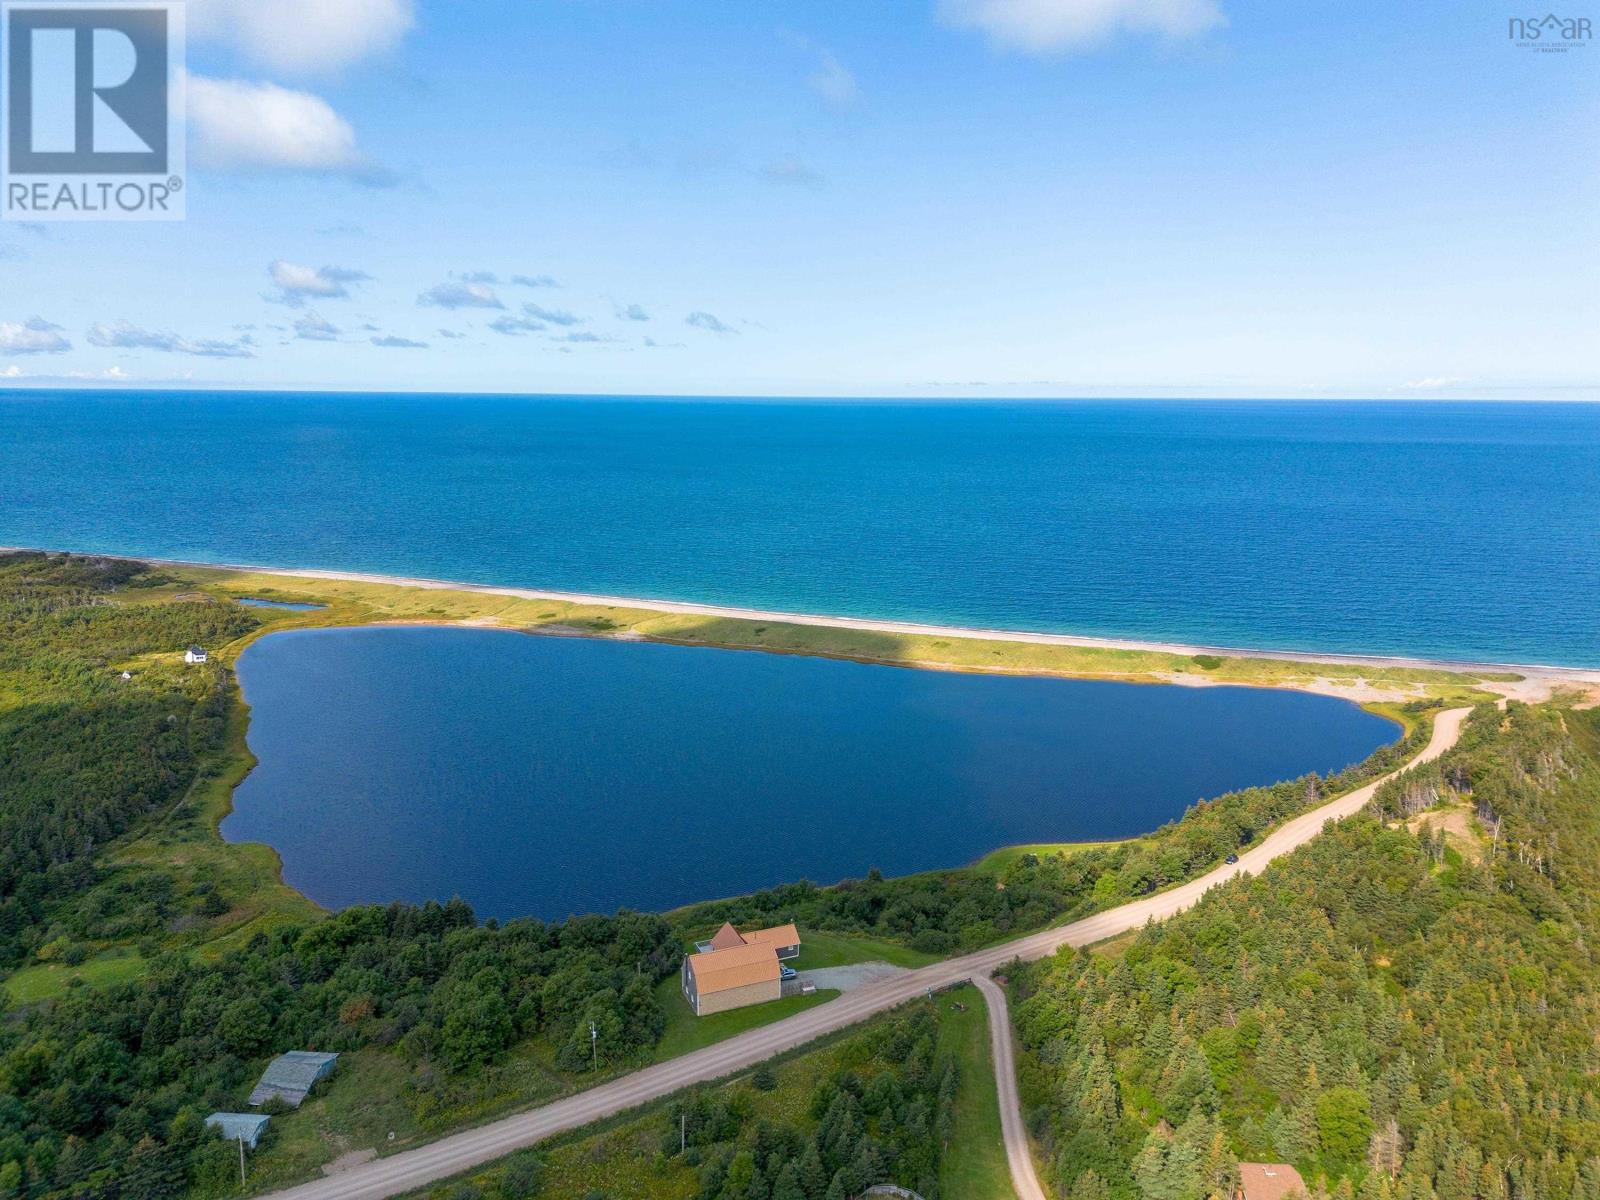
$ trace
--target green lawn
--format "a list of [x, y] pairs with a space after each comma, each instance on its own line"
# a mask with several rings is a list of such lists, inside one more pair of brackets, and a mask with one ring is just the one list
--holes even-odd
[[666, 1030], [654, 1053], [655, 1061], [666, 1060], [704, 1047], [729, 1037], [792, 1015], [836, 997], [839, 993], [835, 990], [820, 990], [810, 996], [796, 996], [703, 1017], [696, 1017], [681, 992], [678, 979], [675, 975], [663, 980], [657, 987], [657, 996], [667, 1013]]
[[58, 963], [38, 964], [18, 969], [4, 981], [9, 1004], [26, 1005], [61, 998], [75, 980], [87, 987], [106, 987], [135, 978], [145, 970], [145, 961], [135, 950], [111, 951], [72, 967]]
[[939, 956], [917, 951], [903, 945], [885, 940], [856, 935], [801, 929], [802, 944], [800, 957], [787, 964], [801, 970], [837, 966], [869, 961], [884, 961], [902, 967], [920, 967], [938, 961]]
[[960, 1200], [1014, 1200], [999, 1118], [998, 1101], [988, 1037], [986, 1005], [976, 987], [967, 986], [938, 997], [942, 1012], [941, 1043], [956, 1055], [960, 1075], [954, 1131], [941, 1166], [941, 1195]]

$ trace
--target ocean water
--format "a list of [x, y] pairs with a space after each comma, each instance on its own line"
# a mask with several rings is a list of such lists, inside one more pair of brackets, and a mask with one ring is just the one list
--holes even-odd
[[878, 867], [890, 875], [963, 864], [1004, 843], [1124, 837], [1154, 828], [1202, 796], [1348, 765], [1398, 735], [1394, 725], [1339, 699], [1264, 689], [1179, 687], [938, 673], [791, 656], [450, 628], [369, 628], [283, 632], [258, 640], [241, 656], [238, 675], [253, 712], [248, 740], [260, 763], [239, 788], [223, 836], [277, 846], [288, 883], [327, 906], [465, 896], [485, 917], [664, 908], [807, 877], [826, 883]]
[[1387, 403], [1104, 402], [977, 404], [647, 401], [429, 396], [18, 394], [0, 395], [0, 543], [270, 565], [336, 568], [860, 616], [1272, 648], [1600, 666], [1600, 405]]

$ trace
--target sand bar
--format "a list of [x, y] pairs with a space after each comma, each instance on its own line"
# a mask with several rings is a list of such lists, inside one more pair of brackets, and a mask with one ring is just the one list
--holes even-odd
[[[91, 555], [95, 557], [124, 558], [160, 566], [244, 572], [271, 576], [454, 591], [595, 607], [610, 607], [754, 622], [855, 630], [920, 637], [947, 638], [1146, 652], [1185, 656], [1204, 655], [1315, 664], [1445, 671], [1471, 676], [1511, 674], [1525, 677], [1513, 685], [1495, 688], [1518, 698], [1538, 699], [1560, 686], [1593, 692], [1600, 688], [1600, 668], [1290, 650], [1282, 650], [961, 626], [783, 611], [672, 600], [515, 587], [430, 578], [314, 568], [290, 568], [252, 564], [205, 562], [131, 555]], [[0, 552], [68, 553], [31, 547], [0, 547]]]

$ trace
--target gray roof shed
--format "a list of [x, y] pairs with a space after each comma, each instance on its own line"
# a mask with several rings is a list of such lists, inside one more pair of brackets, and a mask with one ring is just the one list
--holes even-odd
[[249, 1149], [254, 1150], [261, 1135], [270, 1121], [270, 1117], [262, 1114], [216, 1112], [206, 1118], [205, 1125], [219, 1129], [227, 1141], [242, 1141]]
[[249, 1097], [249, 1104], [257, 1106], [274, 1097], [278, 1097], [297, 1108], [317, 1083], [332, 1073], [338, 1054], [304, 1051], [291, 1051], [280, 1055], [271, 1062]]

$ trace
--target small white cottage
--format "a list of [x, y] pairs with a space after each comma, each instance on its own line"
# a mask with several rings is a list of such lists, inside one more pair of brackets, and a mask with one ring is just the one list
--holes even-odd
[[186, 652], [184, 657], [184, 661], [189, 664], [202, 664], [208, 662], [208, 655], [206, 650], [201, 647], [193, 644]]

